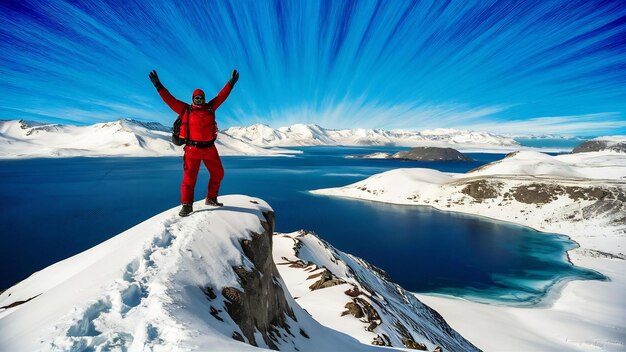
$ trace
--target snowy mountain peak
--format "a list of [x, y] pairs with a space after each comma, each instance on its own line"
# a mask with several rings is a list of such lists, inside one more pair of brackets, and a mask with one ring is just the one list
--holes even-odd
[[222, 132], [231, 136], [258, 146], [270, 147], [275, 146], [306, 146], [329, 145], [364, 146], [379, 145], [416, 147], [417, 146], [431, 146], [446, 147], [454, 145], [456, 149], [466, 147], [476, 149], [486, 148], [511, 150], [516, 148], [520, 145], [510, 138], [488, 133], [450, 129], [439, 129], [422, 131], [373, 129], [359, 128], [347, 130], [327, 129], [315, 124], [296, 124], [291, 126], [274, 129], [266, 125], [257, 125], [245, 127], [232, 127]]
[[[177, 209], [170, 209], [90, 249], [42, 270], [0, 294], [0, 345], [5, 350], [180, 350], [253, 350], [250, 345], [279, 350], [320, 351], [375, 350], [371, 344], [400, 347], [471, 351], [477, 349], [451, 329], [439, 315], [393, 283], [380, 271], [360, 259], [338, 251], [315, 236], [304, 232], [274, 236], [274, 218], [272, 208], [262, 200], [245, 196], [232, 195], [219, 198], [226, 205], [221, 208], [205, 207], [202, 201], [193, 205], [197, 212], [187, 218], [177, 217]], [[328, 307], [342, 310], [332, 317], [328, 313]], [[290, 292], [297, 292], [299, 298], [295, 300]], [[342, 315], [344, 304], [349, 311]]]
[[171, 128], [163, 125], [157, 122], [147, 122], [131, 119], [118, 119], [118, 120], [110, 122], [99, 123], [92, 125], [96, 128], [118, 128], [125, 131], [132, 132], [138, 128], [149, 130], [159, 131], [166, 132], [171, 132]]
[[[146, 122], [130, 119], [120, 119], [115, 121], [98, 123], [86, 126], [81, 126], [54, 124], [46, 124], [20, 120], [0, 121], [0, 158], [31, 157], [111, 156], [177, 156], [182, 154], [182, 148], [171, 143], [171, 128], [156, 122]], [[257, 146], [221, 133], [216, 143], [221, 155], [279, 155], [293, 153], [293, 151], [276, 149], [272, 150]]]

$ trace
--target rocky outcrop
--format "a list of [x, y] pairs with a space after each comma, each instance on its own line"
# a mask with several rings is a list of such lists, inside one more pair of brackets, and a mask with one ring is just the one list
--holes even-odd
[[[561, 206], [560, 218], [569, 222], [576, 222], [598, 218], [606, 219], [610, 224], [622, 226], [626, 223], [626, 185], [620, 183], [600, 185], [585, 185], [563, 182], [558, 183], [551, 180], [532, 179], [528, 180], [518, 179], [511, 182], [506, 182], [494, 177], [487, 177], [477, 180], [458, 182], [461, 193], [471, 197], [472, 202], [485, 203], [495, 202], [500, 206], [505, 206], [514, 202], [524, 206], [532, 206], [536, 208], [547, 206], [566, 198], [563, 204], [569, 204], [569, 206]], [[460, 205], [464, 203], [463, 199], [458, 199], [454, 202]]]
[[[242, 240], [240, 244], [244, 254], [254, 264], [250, 270], [242, 266], [232, 267], [239, 278], [242, 290], [232, 287], [222, 287], [222, 294], [226, 299], [226, 310], [235, 323], [239, 326], [244, 336], [251, 345], [258, 346], [255, 336], [256, 331], [260, 332], [265, 344], [272, 349], [278, 350], [276, 343], [281, 337], [278, 328], [282, 329], [293, 336], [287, 321], [287, 316], [296, 322], [296, 316], [286, 300], [284, 292], [279, 280], [280, 276], [272, 258], [272, 238], [274, 227], [274, 212], [263, 213], [267, 221], [262, 222], [265, 231], [259, 234], [251, 233], [252, 240]], [[233, 335], [233, 338], [242, 341], [241, 336]]]
[[381, 152], [357, 156], [349, 156], [346, 158], [386, 159], [394, 159], [410, 161], [474, 161], [457, 150], [451, 148], [429, 147], [416, 147], [406, 151], [398, 152], [393, 154]]
[[415, 147], [408, 151], [395, 153], [390, 158], [396, 159], [418, 161], [472, 161], [474, 160], [456, 150], [451, 148], [427, 147]]
[[593, 152], [600, 151], [609, 150], [626, 153], [626, 142], [614, 142], [603, 140], [590, 140], [584, 142], [580, 144], [572, 150], [572, 153], [576, 153]]
[[472, 181], [466, 184], [466, 185], [461, 191], [461, 192], [470, 196], [477, 200], [481, 200], [495, 198], [500, 195], [500, 190], [502, 187], [502, 182], [490, 182], [486, 180], [478, 180], [476, 181]]
[[[316, 302], [320, 299], [339, 303], [336, 314], [342, 318], [330, 323], [332, 328], [349, 334], [350, 330], [342, 331], [344, 319], [356, 319], [369, 334], [361, 338], [361, 342], [379, 346], [398, 347], [419, 350], [433, 350], [439, 347], [449, 351], [472, 351], [477, 349], [449, 326], [441, 315], [422, 303], [413, 295], [391, 281], [387, 273], [359, 258], [340, 252], [311, 232], [301, 231], [294, 233], [275, 236], [275, 241], [280, 248], [291, 246], [291, 255], [282, 255], [275, 257], [283, 276], [290, 278], [288, 282], [289, 287], [299, 287], [296, 301]], [[327, 316], [332, 308], [317, 304], [302, 307], [315, 316], [318, 309]], [[308, 287], [307, 292], [302, 292], [303, 287]], [[331, 292], [337, 294], [329, 299]], [[299, 262], [305, 265], [292, 265]]]

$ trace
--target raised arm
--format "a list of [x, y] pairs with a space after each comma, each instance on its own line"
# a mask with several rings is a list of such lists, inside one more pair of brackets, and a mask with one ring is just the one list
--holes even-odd
[[187, 107], [189, 105], [177, 99], [173, 96], [171, 94], [161, 83], [155, 70], [154, 70], [148, 75], [151, 81], [157, 90], [163, 101], [175, 112], [179, 114], [183, 112]]
[[222, 89], [217, 96], [210, 101], [213, 110], [215, 110], [226, 100], [235, 84], [239, 78], [239, 74], [237, 70], [233, 70], [231, 78]]

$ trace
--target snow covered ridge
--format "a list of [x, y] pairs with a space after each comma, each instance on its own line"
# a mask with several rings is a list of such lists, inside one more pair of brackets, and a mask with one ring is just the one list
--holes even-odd
[[448, 146], [452, 145], [459, 148], [481, 149], [479, 148], [510, 150], [516, 149], [520, 145], [510, 138], [489, 133], [463, 130], [447, 129], [439, 129], [419, 131], [401, 130], [363, 129], [340, 130], [323, 128], [317, 125], [310, 125], [298, 124], [287, 127], [282, 127], [275, 129], [263, 124], [256, 124], [248, 127], [231, 127], [222, 132], [226, 134], [258, 146], [305, 146], [328, 145], [361, 146]]
[[[155, 122], [144, 122], [127, 119], [122, 119], [117, 121], [101, 123], [87, 126], [78, 126], [55, 124], [46, 124], [21, 120], [0, 121], [0, 158], [47, 157], [101, 156], [177, 156], [182, 155], [182, 148], [171, 143], [171, 128], [167, 127]], [[283, 155], [295, 152], [277, 148], [270, 149], [252, 145], [226, 135], [221, 134], [216, 143], [218, 149], [222, 155]]]
[[205, 207], [201, 201], [195, 204], [196, 211], [188, 218], [179, 218], [175, 208], [165, 211], [90, 249], [39, 271], [0, 294], [0, 351], [97, 350], [177, 351], [182, 350], [252, 351], [260, 348], [290, 351], [358, 351], [381, 350], [375, 344], [457, 351], [472, 351], [477, 349], [448, 326], [440, 316], [385, 278], [383, 273], [359, 259], [337, 251], [311, 234], [301, 233], [273, 236], [274, 214], [269, 205], [260, 199], [237, 195], [220, 197], [225, 204], [222, 208]]
[[340, 251], [310, 232], [300, 231], [287, 234], [278, 234], [274, 238], [274, 260], [291, 294], [301, 306], [323, 325], [351, 336], [366, 344], [370, 343], [375, 345], [433, 351], [442, 350], [459, 351], [476, 349], [470, 343], [449, 327], [442, 316], [419, 301], [410, 293], [391, 281], [386, 273], [361, 259]]
[[572, 152], [574, 153], [589, 152], [598, 151], [609, 150], [626, 153], [626, 136], [606, 136], [598, 137], [588, 141], [586, 141], [577, 146]]
[[[316, 190], [311, 193], [342, 196], [401, 204], [430, 205], [442, 209], [482, 215], [498, 219], [522, 224], [544, 231], [570, 235], [585, 248], [614, 253], [626, 253], [626, 217], [626, 154], [609, 151], [552, 156], [536, 152], [525, 151], [510, 154], [503, 159], [483, 166], [464, 174], [445, 173], [432, 169], [417, 168], [392, 170], [372, 176], [364, 180], [344, 187]], [[612, 237], [599, 239], [594, 234], [599, 232]]]
[[313, 193], [409, 205], [428, 205], [441, 210], [468, 213], [519, 224], [550, 233], [566, 234], [581, 246], [568, 252], [569, 260], [574, 264], [597, 271], [610, 278], [610, 281], [579, 281], [569, 282], [549, 296], [548, 306], [534, 309], [492, 306], [442, 297], [419, 297], [444, 313], [447, 320], [454, 328], [482, 349], [489, 350], [507, 350], [514, 346], [520, 350], [542, 350], [546, 351], [603, 349], [622, 350], [626, 347], [623, 333], [626, 329], [626, 305], [623, 299], [626, 283], [626, 154], [612, 151], [551, 156], [535, 152], [519, 152], [464, 174], [445, 173], [430, 169], [416, 168], [391, 170], [344, 187], [318, 190]]

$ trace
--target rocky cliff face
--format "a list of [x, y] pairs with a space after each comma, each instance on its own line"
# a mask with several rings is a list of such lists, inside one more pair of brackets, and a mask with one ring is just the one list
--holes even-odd
[[[239, 278], [242, 288], [230, 287], [223, 287], [221, 293], [226, 298], [225, 305], [228, 313], [241, 329], [245, 338], [250, 345], [258, 346], [255, 335], [256, 331], [260, 333], [265, 344], [272, 349], [278, 349], [276, 344], [282, 337], [279, 329], [291, 335], [288, 317], [297, 322], [295, 314], [285, 298], [285, 293], [280, 283], [280, 277], [272, 258], [272, 237], [274, 226], [274, 212], [263, 212], [266, 219], [262, 224], [265, 231], [261, 233], [251, 233], [252, 240], [244, 239], [239, 242], [246, 257], [252, 262], [253, 266], [249, 269], [243, 266], [236, 266], [232, 267]], [[244, 342], [243, 337], [236, 332], [233, 332], [233, 338]]]
[[573, 149], [572, 153], [596, 152], [597, 151], [611, 150], [626, 153], [626, 142], [614, 142], [603, 140], [590, 140], [582, 143]]
[[[422, 303], [412, 294], [393, 282], [385, 272], [361, 259], [339, 251], [313, 233], [305, 231], [276, 235], [274, 257], [291, 293], [301, 305], [305, 309], [325, 325], [353, 336], [363, 343], [382, 346], [434, 351], [473, 351], [477, 349], [449, 326], [441, 315]], [[329, 320], [327, 316], [336, 316]]]

